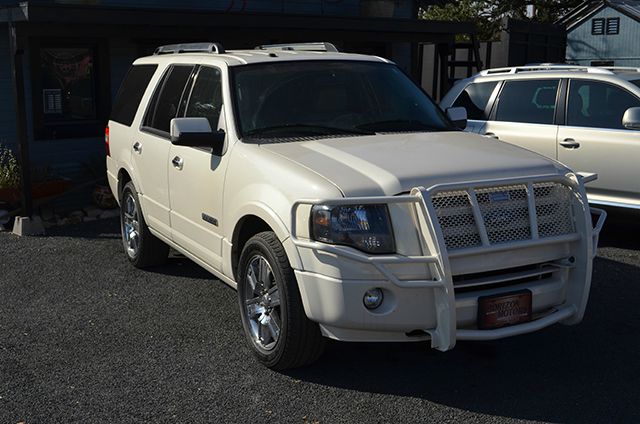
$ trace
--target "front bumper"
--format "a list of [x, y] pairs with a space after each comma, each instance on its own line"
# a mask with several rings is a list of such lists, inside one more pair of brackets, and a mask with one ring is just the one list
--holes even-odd
[[[349, 341], [392, 341], [431, 340], [431, 346], [442, 351], [453, 348], [457, 340], [492, 340], [535, 331], [558, 322], [573, 324], [580, 322], [584, 314], [590, 287], [592, 261], [595, 256], [599, 233], [606, 217], [604, 211], [588, 208], [583, 186], [574, 174], [565, 176], [549, 175], [530, 178], [498, 180], [414, 188], [410, 195], [402, 196], [299, 201], [293, 206], [292, 240], [302, 260], [303, 268], [295, 270], [307, 316], [320, 324], [324, 334], [335, 339]], [[483, 242], [482, 246], [458, 250], [448, 250], [433, 207], [432, 196], [444, 190], [468, 190], [510, 184], [531, 184], [537, 181], [553, 181], [569, 186], [574, 194], [573, 205], [574, 233], [542, 238], [535, 235], [529, 240], [495, 244]], [[407, 206], [415, 210], [414, 223], [422, 245], [421, 254], [372, 256], [347, 247], [323, 244], [298, 236], [297, 228], [301, 228], [299, 209], [302, 205], [384, 203]], [[479, 330], [476, 326], [478, 297], [518, 290], [523, 288], [532, 290], [534, 320], [526, 323], [492, 330]], [[375, 310], [367, 310], [362, 303], [363, 292], [374, 287], [381, 288], [386, 296], [383, 305]], [[459, 281], [459, 275], [477, 275], [475, 280]], [[594, 228], [591, 219], [591, 213], [599, 216]]]

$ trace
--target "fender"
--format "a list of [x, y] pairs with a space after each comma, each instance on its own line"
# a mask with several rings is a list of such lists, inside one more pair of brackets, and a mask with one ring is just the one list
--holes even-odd
[[277, 213], [264, 202], [253, 201], [245, 204], [231, 215], [231, 219], [227, 222], [232, 222], [233, 224], [226, 227], [226, 236], [223, 241], [223, 273], [228, 276], [233, 276], [232, 257], [231, 253], [232, 249], [232, 242], [231, 237], [242, 218], [248, 215], [253, 215], [265, 221], [274, 232], [282, 244], [284, 248], [292, 268], [296, 269], [300, 269], [302, 262], [297, 250], [294, 245], [290, 241], [290, 230]]

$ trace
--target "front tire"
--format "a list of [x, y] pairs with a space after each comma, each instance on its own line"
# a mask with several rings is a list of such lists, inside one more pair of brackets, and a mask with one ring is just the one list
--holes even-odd
[[309, 320], [305, 314], [295, 276], [282, 245], [273, 232], [262, 232], [251, 238], [246, 244], [242, 252], [239, 263], [238, 282], [238, 298], [244, 331], [257, 359], [266, 366], [275, 370], [283, 370], [304, 366], [316, 361], [323, 352], [325, 341], [317, 324]]
[[169, 252], [169, 246], [153, 235], [149, 230], [142, 213], [139, 200], [136, 189], [132, 182], [128, 182], [124, 187], [122, 191], [120, 202], [121, 207], [120, 211], [122, 240], [126, 255], [130, 262], [137, 268], [144, 268], [162, 265], [166, 262]]

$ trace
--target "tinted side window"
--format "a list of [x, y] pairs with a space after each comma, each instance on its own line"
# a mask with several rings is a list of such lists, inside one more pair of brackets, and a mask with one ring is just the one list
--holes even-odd
[[485, 110], [489, 101], [490, 97], [498, 83], [498, 81], [494, 82], [474, 83], [467, 86], [461, 93], [451, 107], [466, 107], [468, 119], [477, 120], [484, 120], [488, 119]]
[[556, 104], [556, 96], [559, 84], [559, 80], [524, 80], [520, 81], [507, 81], [500, 94], [496, 114], [496, 120], [501, 121], [530, 123], [547, 124], [553, 124]]
[[625, 129], [622, 123], [622, 118], [626, 110], [631, 107], [640, 107], [640, 100], [626, 91], [610, 84], [586, 80], [571, 80], [570, 84], [567, 111], [567, 125], [574, 126], [617, 129]]
[[118, 92], [111, 114], [110, 120], [129, 126], [131, 125], [139, 106], [139, 104], [150, 81], [157, 68], [157, 65], [139, 65], [131, 67], [121, 85]]
[[186, 109], [185, 117], [204, 117], [208, 119], [212, 129], [215, 131], [217, 128], [223, 102], [222, 97], [221, 74], [217, 68], [207, 67], [202, 67], [199, 72], [194, 84]]
[[176, 117], [187, 81], [193, 69], [193, 66], [172, 66], [168, 71], [158, 86], [151, 102], [145, 118], [144, 126], [152, 128], [168, 133], [170, 129], [170, 120]]

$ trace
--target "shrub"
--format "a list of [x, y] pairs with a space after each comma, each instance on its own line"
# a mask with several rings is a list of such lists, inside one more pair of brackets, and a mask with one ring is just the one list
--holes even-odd
[[12, 150], [0, 144], [0, 188], [18, 188], [20, 181], [20, 170], [18, 162]]

